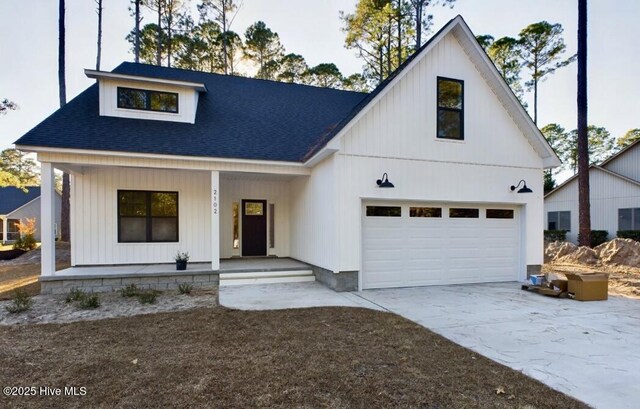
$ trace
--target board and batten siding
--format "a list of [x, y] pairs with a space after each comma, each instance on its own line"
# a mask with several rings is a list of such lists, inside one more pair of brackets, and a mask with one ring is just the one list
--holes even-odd
[[[242, 206], [242, 199], [267, 200], [267, 211], [269, 211], [269, 205], [273, 204], [275, 209], [274, 222], [275, 245], [272, 249], [267, 239], [268, 253], [266, 254], [281, 257], [289, 257], [289, 180], [274, 180], [267, 176], [254, 176], [254, 179], [249, 179], [245, 176], [236, 175], [232, 176], [221, 175], [220, 184], [220, 199], [221, 203], [220, 222], [220, 258], [228, 258], [241, 255], [242, 245], [242, 240], [240, 240], [240, 248], [233, 249], [233, 212], [232, 207], [234, 202]], [[238, 227], [240, 235], [242, 231], [242, 210], [240, 206], [239, 211], [239, 222]], [[270, 228], [269, 219], [267, 216], [267, 235]]]
[[[596, 168], [591, 168], [589, 173], [590, 179], [590, 202], [591, 224], [592, 230], [606, 230], [609, 234], [609, 239], [615, 238], [618, 230], [618, 208], [640, 208], [640, 186], [634, 184], [610, 174]], [[571, 229], [567, 234], [567, 240], [577, 243], [579, 229], [578, 196], [578, 181], [576, 177], [562, 188], [545, 198], [544, 205], [544, 229], [548, 228], [548, 212], [557, 211], [570, 211]]]
[[[164, 84], [158, 84], [141, 81], [137, 81], [117, 79], [102, 79], [99, 81], [100, 101], [100, 116], [106, 116], [128, 118], [136, 118], [148, 120], [156, 120], [176, 122], [193, 123], [195, 122], [198, 100], [198, 94], [194, 89], [172, 85]], [[120, 87], [178, 93], [178, 113], [158, 112], [132, 109], [118, 108], [117, 103], [117, 88]]]
[[[543, 204], [543, 167], [542, 160], [514, 122], [453, 35], [449, 34], [410, 70], [357, 122], [346, 132], [340, 141], [340, 151], [336, 155], [336, 182], [338, 186], [337, 232], [339, 257], [337, 268], [341, 271], [359, 270], [361, 262], [361, 201], [368, 199], [438, 202], [496, 203], [521, 207], [523, 258], [521, 276], [525, 265], [540, 265], [543, 260], [542, 238]], [[440, 140], [436, 138], [436, 93], [438, 76], [464, 80], [464, 111], [465, 141]], [[518, 194], [510, 191], [509, 187], [518, 183], [523, 178], [534, 193]], [[374, 182], [388, 172], [389, 180], [396, 186], [392, 189], [380, 189]]]
[[604, 165], [605, 168], [621, 175], [640, 182], [640, 144], [637, 144], [614, 159], [610, 162]]
[[[177, 251], [188, 251], [193, 262], [211, 261], [211, 216], [210, 212], [211, 196], [211, 174], [207, 172], [175, 171], [152, 169], [139, 169], [115, 167], [94, 167], [85, 169], [82, 175], [74, 174], [71, 178], [71, 238], [73, 243], [71, 247], [72, 265], [96, 265], [158, 263], [172, 263]], [[179, 195], [179, 243], [118, 243], [117, 206], [117, 190], [177, 191]]]
[[336, 215], [338, 196], [336, 179], [344, 177], [335, 173], [335, 157], [331, 156], [315, 166], [310, 177], [299, 176], [291, 181], [290, 194], [290, 217], [291, 223], [290, 232], [290, 255], [294, 258], [334, 272], [340, 271], [337, 267], [337, 227], [341, 220]]

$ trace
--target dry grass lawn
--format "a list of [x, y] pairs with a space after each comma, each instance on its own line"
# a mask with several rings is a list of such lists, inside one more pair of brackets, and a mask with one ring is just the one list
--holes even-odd
[[[20, 264], [16, 265], [6, 264], [0, 264], [0, 300], [10, 299], [17, 288], [24, 288], [30, 296], [36, 295], [40, 293], [40, 284], [37, 279], [40, 275], [40, 263], [36, 264]], [[69, 263], [67, 262], [57, 263], [56, 269], [60, 269], [69, 268]]]
[[0, 327], [0, 386], [12, 386], [87, 387], [87, 395], [83, 397], [0, 397], [0, 407], [57, 407], [142, 408], [175, 407], [376, 408], [391, 407], [452, 408], [583, 408], [587, 406], [524, 375], [476, 354], [397, 315], [353, 308], [324, 308], [271, 311], [239, 311], [216, 308], [75, 323]]

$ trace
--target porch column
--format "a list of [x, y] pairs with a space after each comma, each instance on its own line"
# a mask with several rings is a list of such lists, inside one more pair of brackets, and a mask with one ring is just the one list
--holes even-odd
[[220, 226], [219, 215], [220, 211], [219, 200], [219, 171], [212, 171], [211, 174], [211, 247], [212, 245], [211, 252], [212, 257], [211, 266], [212, 270], [217, 271], [220, 267]]
[[8, 236], [8, 231], [7, 233], [8, 225], [8, 220], [6, 217], [2, 217], [3, 231], [3, 235], [4, 236], [0, 237], [0, 242], [5, 243], [7, 242]]
[[47, 162], [41, 162], [41, 221], [40, 225], [41, 231], [41, 276], [49, 276], [55, 274], [55, 235], [54, 231], [55, 215], [55, 186], [54, 169], [51, 163]]

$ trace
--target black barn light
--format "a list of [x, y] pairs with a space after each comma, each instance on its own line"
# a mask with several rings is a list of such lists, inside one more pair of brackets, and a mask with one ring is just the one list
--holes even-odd
[[382, 177], [382, 179], [378, 179], [376, 182], [377, 184], [380, 188], [394, 188], [394, 185], [390, 182], [389, 182], [387, 173], [384, 173]]
[[515, 186], [512, 185], [510, 188], [512, 192], [520, 186], [520, 184], [523, 184], [523, 187], [518, 190], [517, 193], [533, 193], [533, 191], [529, 188], [527, 186], [525, 181], [523, 180], [522, 180]]

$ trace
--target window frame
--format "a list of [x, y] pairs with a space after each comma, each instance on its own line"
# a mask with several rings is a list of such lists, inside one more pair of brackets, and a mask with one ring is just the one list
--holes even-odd
[[[380, 217], [384, 218], [389, 217], [394, 218], [398, 217], [398, 218], [402, 217], [403, 211], [401, 206], [377, 205], [365, 205], [365, 217]], [[387, 209], [388, 214], [373, 214], [379, 209]], [[399, 214], [391, 214], [394, 210], [399, 210]], [[371, 212], [369, 211], [371, 208]]]
[[[21, 238], [20, 230], [16, 227], [20, 224], [21, 220], [22, 219], [13, 219], [7, 218], [7, 241], [12, 242], [13, 242]], [[12, 230], [12, 227], [16, 228], [14, 229], [16, 230]]]
[[[640, 218], [636, 218], [636, 213], [640, 213], [640, 208], [636, 207], [631, 207], [633, 208], [618, 208], [618, 231], [640, 231]], [[630, 219], [631, 225], [631, 229], [621, 229], [620, 226], [620, 212], [624, 210], [629, 211], [630, 211], [631, 221]]]
[[[131, 244], [142, 243], [146, 244], [161, 243], [179, 243], [180, 241], [179, 203], [179, 191], [162, 191], [156, 190], [152, 191], [146, 190], [122, 189], [117, 189], [117, 240], [118, 244]], [[123, 216], [120, 214], [121, 206], [121, 193], [129, 193], [127, 192], [144, 193], [146, 201], [145, 206], [146, 212], [146, 216]], [[143, 217], [146, 219], [145, 234], [146, 238], [145, 240], [123, 241], [121, 237], [121, 227], [122, 219], [131, 218], [140, 218]], [[176, 194], [176, 216], [152, 216], [152, 195], [160, 193]], [[176, 219], [176, 235], [175, 240], [153, 240], [152, 227], [152, 222], [154, 218], [159, 218]]]
[[[125, 109], [130, 110], [152, 112], [156, 112], [170, 114], [179, 114], [180, 110], [179, 103], [179, 93], [175, 92], [153, 90], [147, 89], [127, 87], [122, 87], [118, 86], [116, 90], [116, 105], [118, 109]], [[141, 92], [145, 92], [145, 108], [129, 107], [120, 105], [120, 94], [121, 90], [125, 90]], [[151, 106], [151, 95], [152, 93], [160, 94], [175, 95], [176, 99], [176, 111], [171, 110], [153, 109]]]
[[[465, 120], [464, 118], [465, 114], [464, 110], [465, 106], [465, 99], [464, 80], [457, 79], [441, 76], [437, 76], [436, 85], [436, 140], [456, 141], [461, 142], [465, 141]], [[461, 93], [462, 107], [459, 109], [456, 108], [440, 107], [440, 80], [447, 81], [456, 82], [461, 85]], [[439, 115], [441, 110], [451, 112], [460, 112], [460, 138], [451, 138], [453, 137], [440, 136], [440, 124]]]
[[[547, 214], [547, 230], [560, 231], [567, 231], [567, 232], [571, 231], [571, 211], [565, 210], [563, 211], [548, 211]], [[568, 229], [562, 229], [560, 225], [560, 213], [564, 213], [562, 212], [570, 214], [569, 215], [568, 219], [569, 223]], [[555, 221], [557, 225], [557, 229], [550, 229], [549, 226], [550, 221], [552, 221], [551, 217], [550, 217], [552, 213], [557, 213], [557, 218], [553, 221]]]
[[[480, 208], [468, 207], [448, 207], [448, 219], [480, 219]], [[471, 215], [466, 215], [463, 213], [471, 213]], [[459, 212], [457, 216], [456, 212]]]

